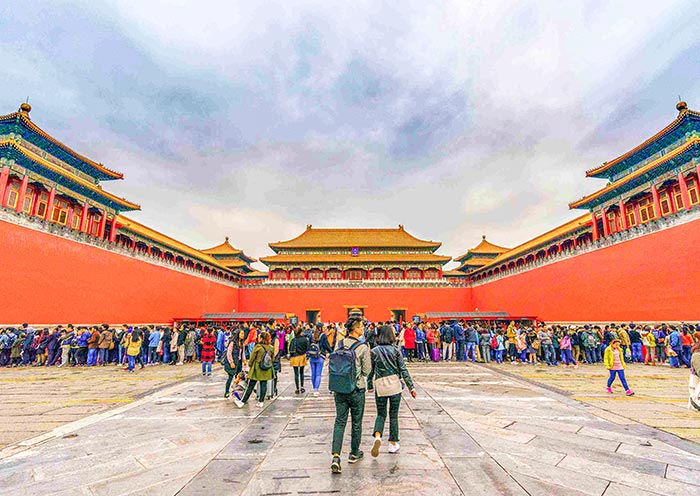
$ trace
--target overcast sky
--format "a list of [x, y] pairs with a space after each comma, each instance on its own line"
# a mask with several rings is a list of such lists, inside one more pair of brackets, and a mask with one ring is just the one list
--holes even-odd
[[0, 5], [0, 114], [12, 112], [29, 96], [34, 123], [87, 156], [125, 174], [125, 180], [102, 183], [105, 188], [140, 204], [143, 211], [126, 215], [201, 249], [221, 243], [226, 234], [236, 246], [257, 258], [271, 253], [266, 243], [296, 237], [309, 223], [317, 227], [392, 227], [402, 223], [415, 236], [444, 242], [440, 253], [456, 257], [479, 242], [483, 233], [494, 243], [512, 247], [583, 213], [568, 210], [568, 203], [604, 185], [600, 180], [585, 178], [585, 171], [634, 147], [674, 119], [679, 94], [694, 109], [700, 108], [700, 23], [694, 1], [565, 2], [483, 1], [426, 2], [330, 1], [243, 2], [127, 0], [108, 3], [4, 0]]

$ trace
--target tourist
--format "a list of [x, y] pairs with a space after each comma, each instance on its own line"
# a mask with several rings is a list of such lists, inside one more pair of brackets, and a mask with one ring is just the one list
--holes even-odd
[[699, 342], [695, 342], [691, 348], [691, 357], [690, 364], [691, 362], [689, 384], [689, 396], [688, 409], [700, 412], [700, 340]]
[[216, 339], [210, 329], [207, 327], [201, 337], [202, 350], [201, 353], [201, 358], [202, 376], [212, 376], [212, 366], [215, 356], [215, 345]]
[[[267, 381], [274, 379], [273, 358], [273, 350], [270, 344], [271, 338], [269, 333], [263, 331], [258, 334], [258, 342], [253, 348], [248, 362], [250, 369], [247, 388], [242, 399], [234, 398], [234, 402], [238, 408], [242, 408], [248, 401], [257, 384], [259, 383], [259, 388], [257, 406], [261, 408], [264, 406], [264, 401], [267, 389]], [[214, 345], [213, 336], [212, 334], [212, 355]]]
[[[425, 344], [426, 338], [425, 327], [423, 322], [416, 327], [416, 340], [415, 338], [417, 361], [426, 361], [426, 349]], [[376, 345], [376, 334], [378, 331], [374, 329], [375, 338], [373, 343], [369, 344], [371, 349]]]
[[526, 363], [527, 345], [527, 340], [526, 333], [523, 329], [516, 335], [516, 349], [518, 358], [518, 362], [522, 363]]
[[70, 324], [68, 329], [62, 333], [59, 344], [61, 349], [61, 362], [59, 368], [69, 364], [70, 360], [70, 355], [71, 345], [75, 337], [75, 334], [72, 330], [72, 326]]
[[289, 364], [293, 367], [295, 384], [296, 387], [295, 394], [301, 394], [305, 393], [304, 382], [304, 369], [307, 364], [308, 366], [307, 353], [309, 350], [309, 339], [304, 334], [304, 328], [300, 326], [296, 328], [294, 337], [290, 343], [289, 348], [291, 358]]
[[11, 354], [12, 346], [14, 342], [15, 338], [14, 334], [8, 329], [0, 329], [0, 367], [10, 366], [11, 360]]
[[48, 352], [46, 364], [48, 366], [54, 366], [60, 357], [60, 336], [62, 331], [62, 327], [58, 325], [58, 327], [50, 331], [48, 335], [47, 344], [47, 352]]
[[224, 370], [228, 375], [225, 385], [225, 392], [224, 397], [227, 398], [230, 396], [230, 388], [233, 381], [242, 371], [242, 352], [241, 333], [235, 331], [231, 336], [226, 347], [222, 363]]
[[517, 333], [515, 329], [515, 324], [512, 320], [507, 328], [506, 333], [507, 338], [508, 342], [508, 355], [510, 360], [512, 364], [516, 363], [517, 349], [517, 342], [516, 344]]
[[528, 363], [535, 365], [537, 364], [537, 357], [538, 351], [540, 347], [540, 342], [537, 334], [534, 329], [530, 328], [527, 332], [526, 337], [526, 350]]
[[571, 329], [568, 333], [564, 333], [560, 341], [560, 348], [562, 357], [562, 361], [567, 368], [572, 364], [574, 368], [578, 368], [578, 364], [573, 358], [571, 348], [572, 350], [571, 337], [575, 332]]
[[687, 327], [683, 326], [681, 337], [682, 353], [683, 361], [690, 366], [692, 353], [691, 350], [694, 343], [693, 338]]
[[412, 362], [415, 356], [416, 346], [416, 333], [414, 328], [411, 324], [407, 325], [404, 324], [404, 332], [403, 336], [404, 342], [404, 347], [407, 358], [409, 362]]
[[[308, 355], [310, 363], [313, 392], [313, 396], [319, 396], [320, 385], [322, 377], [323, 368], [326, 356], [333, 351], [328, 343], [326, 334], [323, 332], [322, 327], [317, 327], [312, 336], [312, 341], [308, 351]], [[296, 372], [295, 374], [295, 382], [296, 380]], [[303, 375], [303, 367], [302, 372]]]
[[604, 363], [609, 372], [609, 377], [607, 383], [607, 392], [613, 394], [612, 385], [616, 376], [619, 378], [625, 390], [627, 396], [631, 396], [635, 394], [628, 386], [625, 376], [625, 364], [623, 351], [621, 349], [619, 339], [613, 339], [610, 344], [606, 349], [604, 355]]
[[[282, 369], [281, 364], [282, 350], [280, 346], [280, 339], [277, 333], [272, 332], [270, 335], [272, 339], [273, 359], [273, 378], [270, 386], [268, 389], [268, 398], [271, 399], [278, 395], [278, 379]], [[325, 338], [325, 334], [323, 334], [322, 327], [319, 327], [323, 337]]]
[[492, 340], [496, 334], [487, 327], [481, 327], [476, 330], [478, 334], [478, 338], [482, 361], [485, 363], [489, 363], [493, 360], [495, 360], [495, 351], [497, 347], [497, 341]]
[[540, 344], [540, 349], [542, 358], [547, 365], [550, 366], [556, 365], [553, 360], [554, 353], [553, 351], [551, 333], [548, 327], [544, 326], [540, 326], [537, 336]]
[[371, 453], [373, 457], [378, 457], [382, 436], [387, 414], [387, 403], [389, 407], [389, 422], [390, 428], [389, 441], [390, 445], [388, 449], [389, 453], [396, 453], [400, 450], [399, 439], [399, 421], [398, 416], [403, 387], [401, 383], [402, 378], [414, 398], [416, 397], [416, 392], [411, 378], [399, 350], [395, 345], [395, 336], [390, 326], [383, 325], [378, 329], [377, 346], [371, 350], [371, 360], [372, 366], [370, 375], [373, 379], [377, 415], [374, 427], [374, 440]]
[[154, 365], [158, 363], [158, 346], [162, 336], [161, 332], [159, 327], [157, 327], [149, 333], [148, 344], [148, 364]]
[[466, 361], [467, 359], [466, 341], [467, 341], [466, 331], [463, 325], [461, 325], [463, 321], [459, 322], [455, 321], [451, 323], [451, 327], [452, 335], [454, 339], [454, 344], [455, 354], [457, 361]]
[[90, 327], [90, 336], [87, 343], [88, 347], [88, 353], [87, 366], [94, 366], [97, 364], [98, 352], [99, 346], [100, 334], [96, 327], [92, 326], [94, 327]]
[[109, 351], [112, 344], [112, 333], [109, 328], [107, 324], [103, 324], [98, 343], [98, 356], [97, 363], [103, 366], [108, 364], [109, 358]]
[[494, 336], [496, 339], [495, 359], [496, 363], [501, 364], [503, 363], [503, 358], [504, 356], [506, 339], [504, 335], [504, 331], [498, 331]]
[[433, 350], [436, 346], [436, 330], [429, 324], [426, 331], [426, 335], [427, 357], [431, 360], [435, 360], [433, 357]]
[[652, 366], [656, 366], [656, 343], [654, 338], [654, 334], [650, 330], [647, 325], [642, 332], [642, 344], [644, 348], [645, 354], [644, 364], [648, 366], [650, 362]]
[[10, 355], [10, 363], [12, 367], [17, 367], [21, 365], [23, 345], [23, 343], [26, 337], [24, 333], [20, 332], [18, 336], [15, 339], [12, 345]]
[[[629, 335], [625, 324], [622, 324], [618, 330], [618, 334], [625, 359], [625, 361], [629, 363], [631, 360], [631, 345]], [[657, 337], [657, 354], [660, 358], [664, 355], [659, 354], [658, 349], [658, 344], [659, 342]]]
[[142, 341], [141, 334], [139, 330], [134, 330], [128, 334], [127, 343], [126, 353], [128, 364], [128, 372], [133, 373], [134, 371], [137, 356], [140, 354]]
[[[196, 353], [197, 341], [197, 337], [195, 329], [191, 326], [187, 331], [186, 336], [184, 342], [184, 363], [192, 363], [194, 359]], [[225, 355], [225, 349], [224, 352]]]
[[[664, 363], [666, 360], [666, 355], [665, 351], [666, 347], [666, 337], [665, 326], [655, 326], [655, 328], [653, 331], [656, 343], [656, 353], [657, 359], [660, 363]], [[623, 346], [624, 350], [624, 341], [621, 339]]]
[[331, 471], [335, 474], [341, 473], [341, 465], [340, 454], [342, 450], [343, 439], [349, 412], [351, 417], [351, 447], [348, 462], [353, 464], [363, 459], [364, 455], [360, 448], [365, 401], [366, 378], [371, 372], [372, 365], [369, 347], [359, 340], [364, 331], [364, 323], [362, 317], [350, 317], [345, 326], [349, 335], [338, 343], [338, 348], [331, 356], [329, 363], [329, 388], [333, 391], [336, 410], [336, 416], [333, 430]]
[[453, 337], [453, 332], [450, 326], [449, 326], [443, 321], [440, 330], [440, 340], [442, 344], [442, 359], [445, 361], [450, 361], [451, 356], [450, 352], [452, 348]]
[[641, 335], [634, 324], [631, 324], [629, 332], [628, 332], [630, 340], [632, 352], [632, 362], [635, 362], [639, 363], [643, 362], [642, 351], [642, 340]]
[[[463, 361], [467, 361], [469, 358], [473, 362], [475, 362], [477, 358], [477, 353], [479, 338], [477, 331], [473, 325], [469, 325], [464, 331], [465, 341], [465, 348], [463, 352]], [[460, 322], [457, 327], [458, 332], [462, 326]]]

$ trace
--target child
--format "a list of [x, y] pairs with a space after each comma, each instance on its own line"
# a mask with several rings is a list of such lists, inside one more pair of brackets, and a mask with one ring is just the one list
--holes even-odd
[[620, 346], [620, 339], [613, 339], [610, 344], [606, 349], [604, 353], [604, 362], [606, 367], [609, 371], [609, 377], [607, 383], [607, 393], [613, 394], [612, 385], [617, 374], [626, 392], [626, 396], [632, 396], [635, 394], [628, 386], [624, 373], [625, 365], [624, 356]]

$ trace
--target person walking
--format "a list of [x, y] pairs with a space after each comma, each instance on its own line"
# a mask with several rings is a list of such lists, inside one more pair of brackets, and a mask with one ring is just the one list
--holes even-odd
[[241, 357], [243, 353], [242, 348], [241, 334], [238, 330], [234, 330], [226, 347], [223, 359], [223, 367], [228, 376], [225, 385], [225, 392], [224, 397], [227, 398], [230, 396], [230, 388], [233, 381], [242, 371], [242, 361]]
[[369, 347], [358, 339], [364, 334], [364, 322], [362, 317], [351, 316], [345, 324], [348, 333], [347, 337], [339, 341], [338, 348], [331, 356], [329, 363], [329, 387], [334, 393], [334, 399], [336, 410], [336, 416], [333, 430], [331, 471], [335, 474], [341, 474], [341, 465], [340, 454], [342, 450], [343, 439], [348, 418], [348, 412], [351, 416], [351, 447], [348, 462], [353, 465], [364, 458], [364, 454], [360, 449], [365, 402], [366, 378], [371, 372], [371, 359]]
[[238, 408], [243, 408], [248, 401], [255, 388], [257, 383], [260, 383], [259, 387], [257, 407], [264, 407], [264, 402], [267, 390], [267, 381], [273, 380], [274, 376], [273, 361], [273, 350], [271, 344], [271, 338], [269, 332], [261, 331], [258, 335], [258, 341], [253, 348], [248, 362], [250, 370], [248, 378], [248, 384], [246, 390], [242, 399], [234, 398], [234, 402]]
[[215, 355], [215, 345], [216, 339], [210, 328], [206, 328], [201, 338], [202, 349], [201, 353], [202, 375], [205, 376], [212, 376], [212, 365]]
[[304, 330], [302, 326], [298, 326], [295, 331], [295, 336], [290, 343], [290, 364], [293, 368], [294, 372], [294, 377], [296, 389], [295, 394], [305, 393], [304, 382], [304, 369], [306, 365], [308, 365], [307, 353], [309, 350], [309, 340], [304, 334]]
[[624, 353], [621, 348], [619, 339], [613, 339], [610, 344], [605, 350], [604, 355], [604, 363], [609, 372], [609, 377], [607, 383], [607, 392], [613, 394], [612, 385], [616, 376], [619, 378], [626, 392], [626, 396], [633, 396], [634, 392], [628, 386], [625, 376], [625, 368]]
[[312, 336], [312, 344], [309, 346], [308, 355], [310, 363], [312, 384], [313, 388], [313, 395], [317, 397], [320, 393], [319, 392], [325, 358], [329, 354], [333, 351], [330, 347], [326, 335], [321, 327], [317, 327]]
[[572, 351], [571, 336], [573, 333], [573, 331], [569, 331], [568, 333], [565, 332], [561, 339], [559, 344], [561, 353], [561, 360], [567, 368], [572, 364], [574, 368], [578, 368], [578, 364], [574, 359], [572, 355]]
[[389, 422], [390, 428], [389, 441], [390, 445], [388, 449], [389, 453], [396, 453], [400, 450], [399, 439], [399, 420], [398, 416], [403, 387], [401, 383], [402, 378], [414, 398], [416, 393], [412, 380], [399, 350], [395, 345], [394, 333], [390, 326], [382, 325], [379, 329], [375, 348], [371, 350], [371, 360], [372, 366], [370, 377], [374, 385], [377, 414], [374, 426], [374, 440], [371, 453], [373, 457], [378, 457], [387, 413], [387, 404], [389, 408]]

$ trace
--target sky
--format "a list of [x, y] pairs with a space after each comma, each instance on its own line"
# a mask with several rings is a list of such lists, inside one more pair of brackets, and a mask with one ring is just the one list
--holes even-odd
[[5, 0], [0, 3], [0, 114], [12, 113], [28, 96], [33, 122], [77, 151], [124, 174], [124, 180], [104, 182], [102, 187], [141, 205], [142, 209], [127, 216], [200, 249], [218, 245], [225, 237], [254, 258], [273, 254], [266, 244], [298, 236], [308, 223], [316, 227], [395, 227], [402, 223], [416, 237], [443, 242], [438, 253], [457, 257], [480, 242], [482, 234], [497, 245], [513, 247], [586, 212], [569, 210], [568, 203], [604, 186], [602, 180], [585, 177], [585, 171], [626, 152], [674, 120], [679, 96], [693, 109], [700, 109], [700, 22], [692, 1], [457, 1], [431, 2], [327, 1], [261, 2], [158, 0], [75, 1]]

